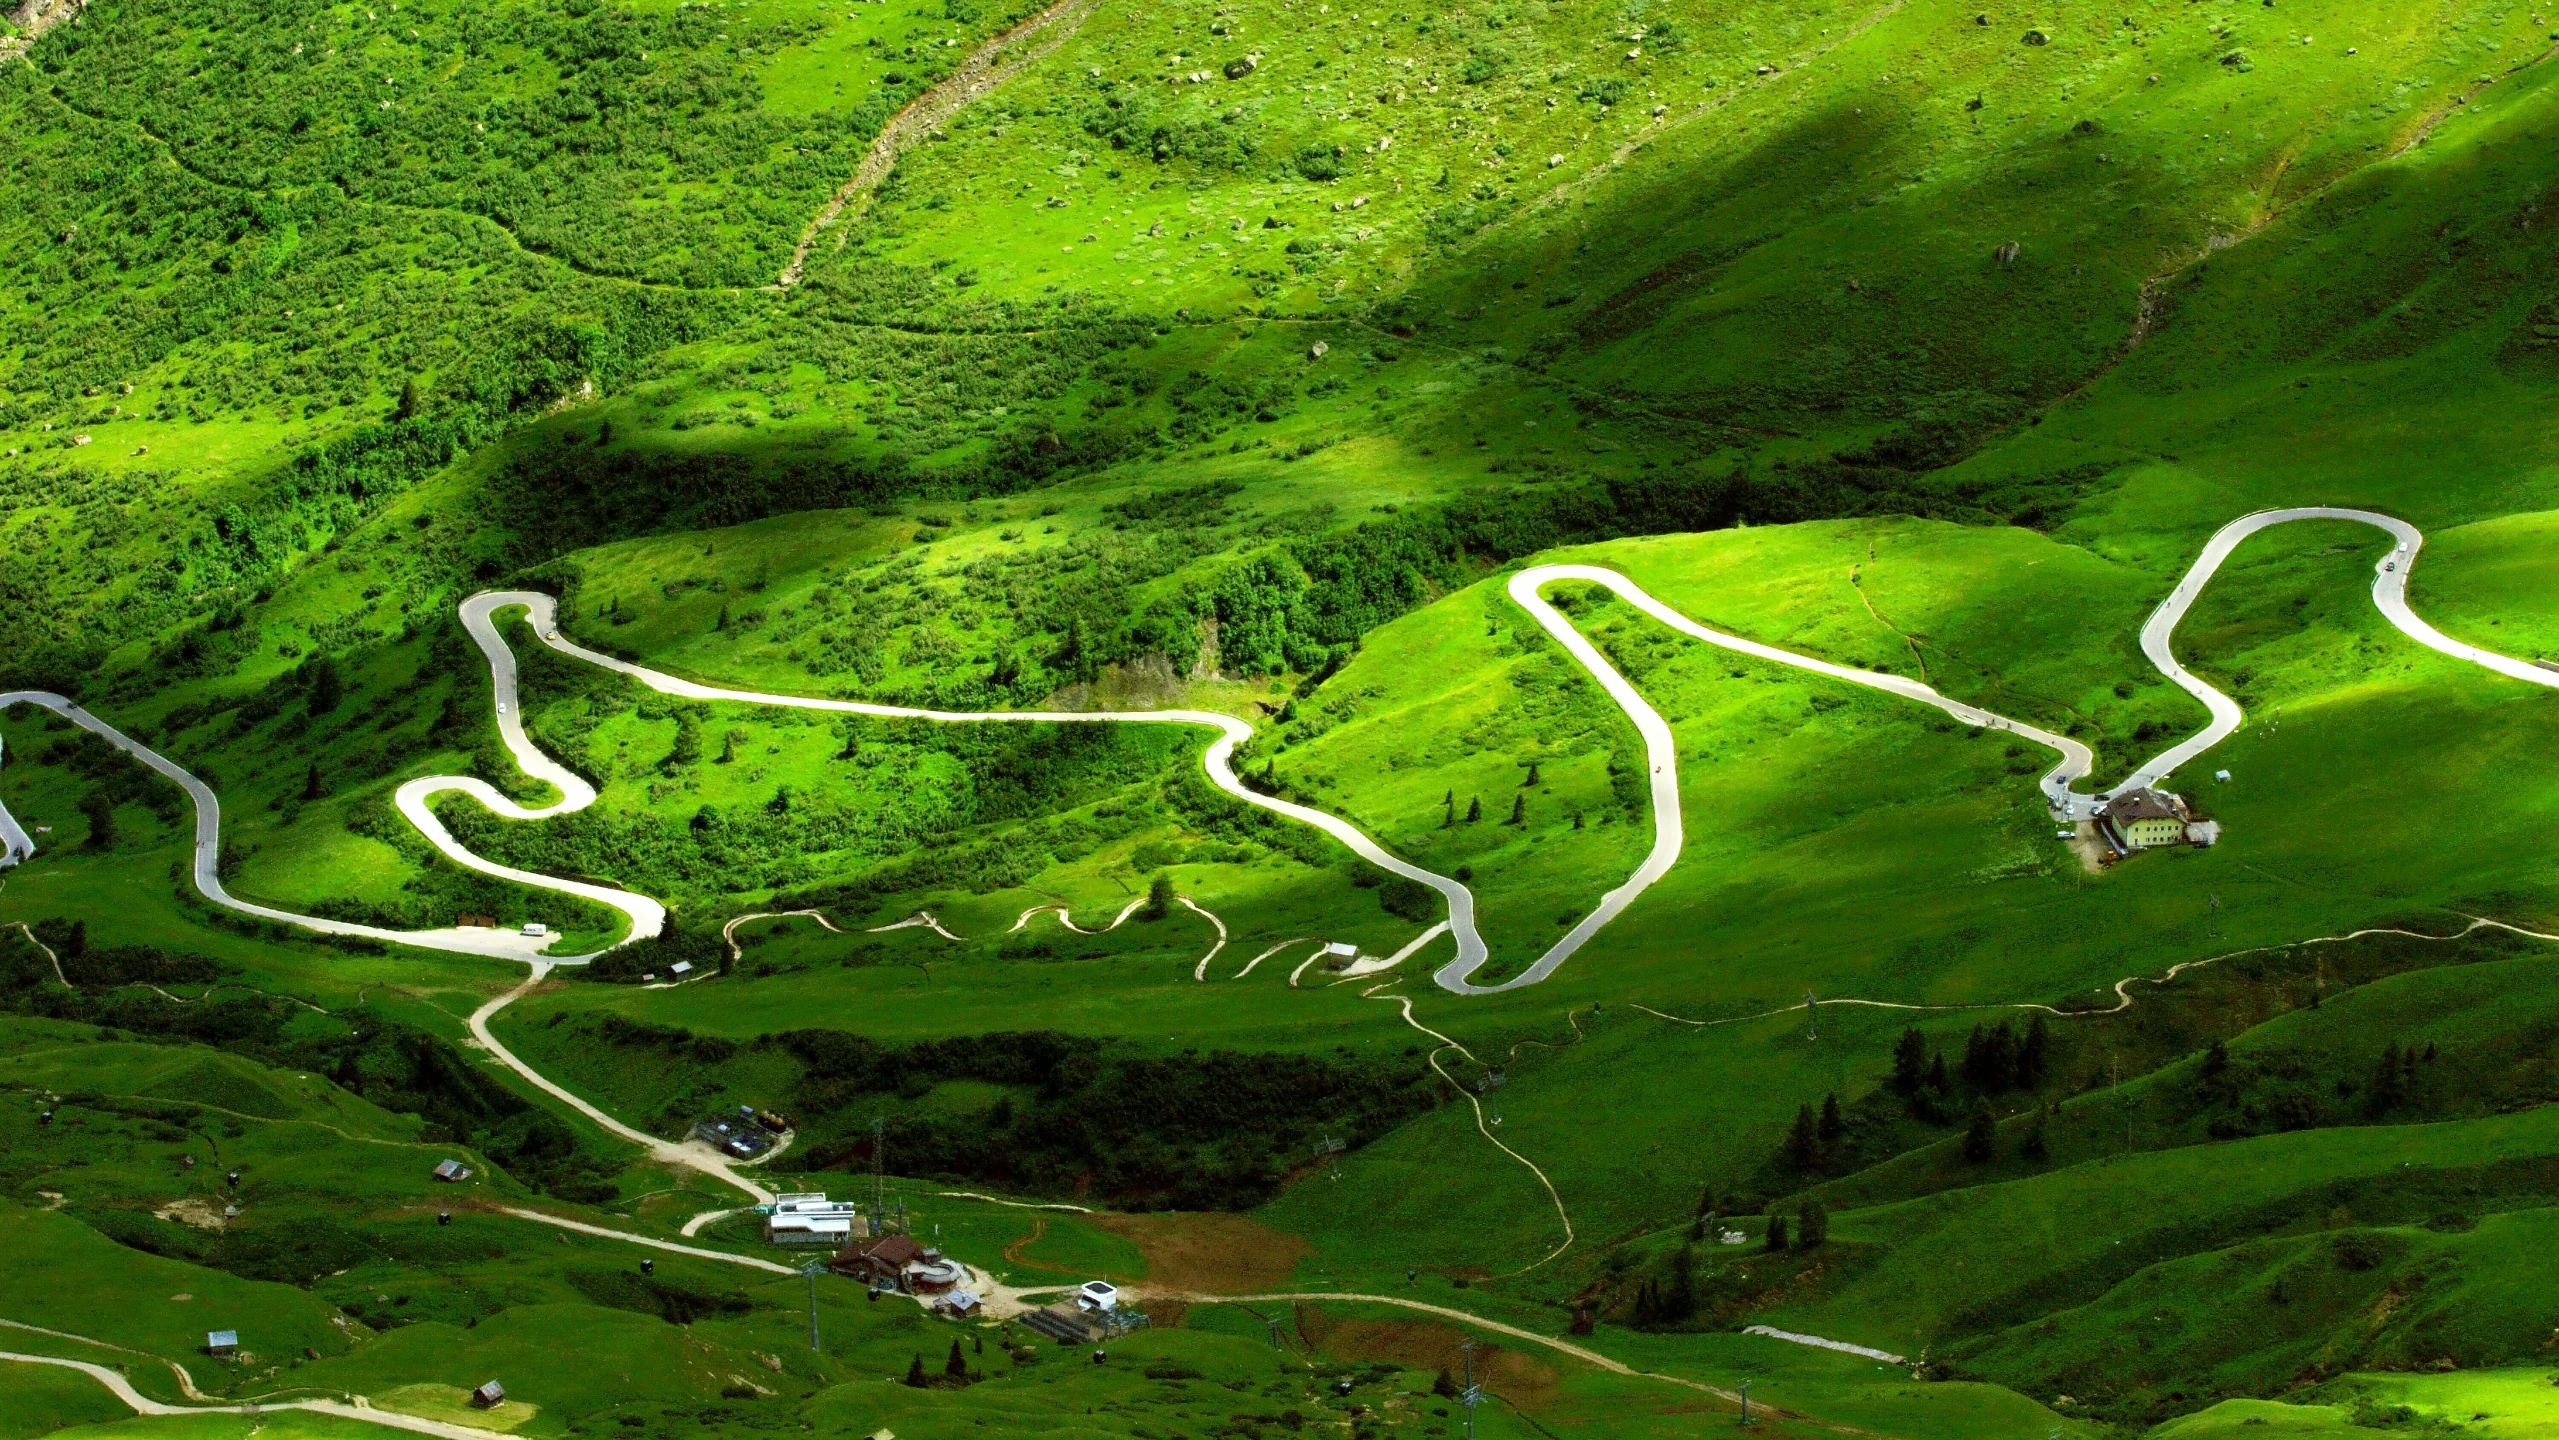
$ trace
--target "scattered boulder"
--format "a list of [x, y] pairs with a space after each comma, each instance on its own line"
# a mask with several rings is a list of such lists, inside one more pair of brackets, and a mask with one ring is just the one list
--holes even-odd
[[1565, 158], [1561, 152], [1549, 155], [1546, 164], [1550, 169], [1558, 167], [1563, 163]]
[[2029, 46], [2041, 47], [2049, 44], [2050, 38], [2046, 33], [2039, 30], [2031, 29], [2023, 35], [2023, 43]]
[[1228, 80], [1238, 80], [1248, 77], [1257, 70], [1260, 57], [1256, 54], [1249, 54], [1226, 65], [1223, 73]]
[[1310, 360], [1319, 360], [1325, 356], [1329, 350], [1328, 342], [1317, 340], [1310, 346], [1309, 355]]
[[2003, 266], [2012, 265], [2018, 258], [2021, 252], [2020, 243], [2012, 240], [2001, 245], [1994, 253], [1999, 264]]
[[1991, 23], [1991, 17], [1986, 13], [1976, 14], [1974, 22], [1978, 27], [1988, 27]]

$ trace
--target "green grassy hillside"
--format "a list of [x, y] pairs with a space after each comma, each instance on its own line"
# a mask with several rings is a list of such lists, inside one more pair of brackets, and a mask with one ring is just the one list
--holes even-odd
[[[192, 0], [102, 0], [0, 51], [0, 686], [69, 693], [220, 792], [225, 885], [260, 904], [404, 929], [543, 919], [569, 954], [623, 938], [612, 911], [484, 877], [435, 852], [391, 806], [404, 781], [460, 773], [544, 803], [500, 745], [486, 667], [453, 607], [485, 587], [542, 589], [583, 645], [726, 686], [947, 709], [1208, 710], [1249, 724], [1237, 770], [1474, 889], [1494, 980], [1518, 974], [1643, 861], [1655, 829], [1634, 725], [1504, 591], [1528, 563], [1605, 565], [1705, 625], [1832, 663], [1897, 674], [2088, 744], [2106, 786], [2207, 719], [2139, 650], [2139, 628], [2215, 529], [2263, 506], [2358, 504], [2423, 528], [2409, 603], [2453, 639], [2557, 664], [2556, 20], [2529, 7], [2070, 3], [2032, 15], [1921, 5], [1488, 4], [1426, 13], [1282, 0], [1121, 7], [940, 0], [209, 7]], [[550, 653], [511, 615], [530, 735], [599, 792], [578, 814], [519, 825], [448, 795], [438, 813], [481, 856], [660, 897], [671, 930], [516, 999], [493, 1032], [526, 1064], [630, 1126], [670, 1139], [719, 1106], [783, 1107], [797, 1129], [770, 1185], [866, 1191], [882, 1126], [887, 1187], [957, 1257], [1013, 1288], [1127, 1280], [1158, 1323], [1090, 1356], [797, 1277], [545, 1225], [510, 1207], [665, 1240], [737, 1193], [615, 1136], [482, 1051], [463, 1024], [523, 967], [309, 934], [211, 908], [185, 880], [194, 823], [180, 790], [32, 707], [0, 714], [0, 798], [39, 846], [0, 880], [0, 1314], [16, 1347], [119, 1364], [148, 1395], [326, 1394], [521, 1434], [1451, 1435], [1466, 1421], [1439, 1376], [1483, 1340], [1484, 1435], [1697, 1434], [1750, 1378], [1772, 1434], [2157, 1436], [2538, 1433], [2551, 1219], [2551, 695], [2412, 643], [2370, 604], [2377, 532], [2319, 521], [2246, 541], [2184, 620], [2174, 650], [2248, 719], [2173, 781], [2225, 838], [2103, 866], [2062, 842], [2034, 787], [2048, 753], [1917, 705], [1677, 636], [1590, 586], [1545, 593], [1670, 723], [1686, 842], [1672, 870], [1544, 984], [1464, 999], [1431, 985], [1446, 938], [1355, 984], [1308, 963], [1327, 940], [1393, 955], [1443, 916], [1437, 899], [1206, 783], [1203, 728], [1059, 723], [966, 727], [674, 700]], [[356, 1433], [308, 1414], [131, 1419], [71, 1372], [0, 1365], [10, 1434]], [[786, 1261], [740, 1213], [688, 1243]], [[1754, 1324], [1885, 1349], [1902, 1365], [1736, 1331]], [[1280, 1290], [1410, 1301], [1163, 1299]]]

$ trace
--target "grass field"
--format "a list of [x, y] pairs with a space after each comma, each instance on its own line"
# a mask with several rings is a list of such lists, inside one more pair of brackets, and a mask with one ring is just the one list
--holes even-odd
[[[477, 589], [558, 595], [581, 643], [708, 682], [956, 710], [1194, 707], [1254, 727], [1251, 779], [1474, 889], [1492, 950], [1516, 975], [1623, 879], [1651, 843], [1641, 747], [1627, 720], [1503, 592], [1546, 560], [1615, 568], [1714, 628], [1843, 665], [1923, 678], [1944, 694], [2074, 736], [2099, 786], [2205, 723], [2136, 635], [2212, 531], [2249, 510], [2359, 505], [2426, 533], [2410, 604], [2443, 632], [2527, 660], [2559, 661], [2554, 18], [2461, 0], [2433, 10], [2075, 1], [2033, 16], [1942, 4], [1068, 7], [1000, 60], [979, 47], [1034, 13], [979, 1], [293, 5], [101, 0], [0, 65], [0, 687], [59, 689], [144, 739], [220, 793], [226, 884], [265, 904], [402, 928], [544, 919], [566, 954], [619, 936], [601, 909], [487, 880], [434, 854], [391, 809], [405, 781], [467, 773], [530, 799], [453, 606]], [[528, 1065], [622, 1121], [671, 1139], [740, 1104], [789, 1111], [772, 1186], [903, 1202], [918, 1233], [1013, 1288], [1138, 1286], [1157, 1322], [1097, 1361], [989, 1322], [507, 1215], [519, 1207], [659, 1240], [730, 1188], [646, 1158], [471, 1042], [463, 1021], [522, 967], [364, 945], [212, 911], [185, 879], [192, 820], [177, 791], [27, 706], [0, 715], [0, 802], [36, 832], [27, 863], [0, 873], [0, 1317], [6, 1346], [115, 1364], [156, 1398], [360, 1395], [384, 1409], [543, 1437], [1450, 1435], [1467, 1424], [1439, 1373], [1482, 1341], [1480, 1433], [1687, 1437], [1729, 1425], [1750, 1380], [1769, 1434], [2182, 1439], [2542, 1432], [2554, 1214], [2550, 741], [2559, 710], [2537, 689], [2417, 647], [2369, 602], [2368, 526], [2291, 524], [2253, 538], [2176, 637], [2248, 721], [2170, 783], [2225, 827], [2221, 844], [2093, 867], [2056, 837], [2034, 786], [2049, 754], [1934, 711], [1669, 634], [1604, 593], [1547, 593], [1672, 725], [1686, 842], [1678, 864], [1550, 981], [1462, 1000], [1430, 985], [1441, 939], [1358, 985], [1312, 965], [1319, 941], [1384, 955], [1438, 907], [1198, 775], [1205, 732], [1168, 726], [842, 721], [801, 711], [675, 702], [541, 650], [514, 619], [526, 723], [601, 796], [589, 809], [516, 825], [450, 799], [442, 813], [479, 853], [660, 897], [671, 933], [500, 1012], [494, 1033]], [[86, 1376], [0, 1365], [0, 1436], [378, 1433], [290, 1412], [132, 1418]], [[1142, 1288], [1383, 1294], [1455, 1314], [1351, 1300], [1179, 1304]], [[1763, 1322], [1914, 1357], [1906, 1367], [1737, 1332]], [[847, 191], [893, 114], [932, 94], [893, 160]], [[790, 1260], [739, 1213], [689, 1243]], [[1587, 1346], [1623, 1375], [1461, 1315]], [[1096, 930], [1162, 882], [1179, 904]], [[203, 1354], [205, 1332], [242, 1332], [242, 1357]]]

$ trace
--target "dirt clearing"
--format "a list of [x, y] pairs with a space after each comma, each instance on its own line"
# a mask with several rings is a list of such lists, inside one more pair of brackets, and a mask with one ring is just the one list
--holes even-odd
[[[1295, 1305], [1296, 1329], [1308, 1344], [1340, 1359], [1388, 1362], [1416, 1370], [1445, 1370], [1462, 1381], [1466, 1359], [1460, 1347], [1469, 1334], [1455, 1326], [1432, 1321], [1355, 1319], [1335, 1316], [1319, 1305]], [[1561, 1376], [1553, 1365], [1494, 1343], [1479, 1343], [1474, 1358], [1476, 1380], [1524, 1410], [1538, 1410], [1553, 1401]]]
[[1215, 1294], [1238, 1294], [1287, 1284], [1298, 1261], [1313, 1251], [1301, 1238], [1275, 1231], [1241, 1215], [1203, 1212], [1159, 1215], [1096, 1214], [1090, 1218], [1097, 1227], [1131, 1241], [1148, 1260], [1148, 1286]]

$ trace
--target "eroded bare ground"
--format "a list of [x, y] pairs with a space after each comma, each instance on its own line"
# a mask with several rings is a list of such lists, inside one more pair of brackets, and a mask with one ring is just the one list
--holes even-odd
[[854, 173], [809, 223], [773, 288], [787, 289], [802, 279], [808, 254], [820, 236], [848, 217], [858, 218], [906, 145], [919, 134], [927, 134], [953, 114], [1064, 43], [1099, 0], [1061, 0], [984, 43], [948, 78], [915, 98], [889, 120]]
[[25, 0], [7, 13], [8, 22], [18, 33], [0, 39], [0, 63], [5, 63], [23, 54], [39, 39], [56, 25], [75, 16], [84, 8], [85, 0]]

